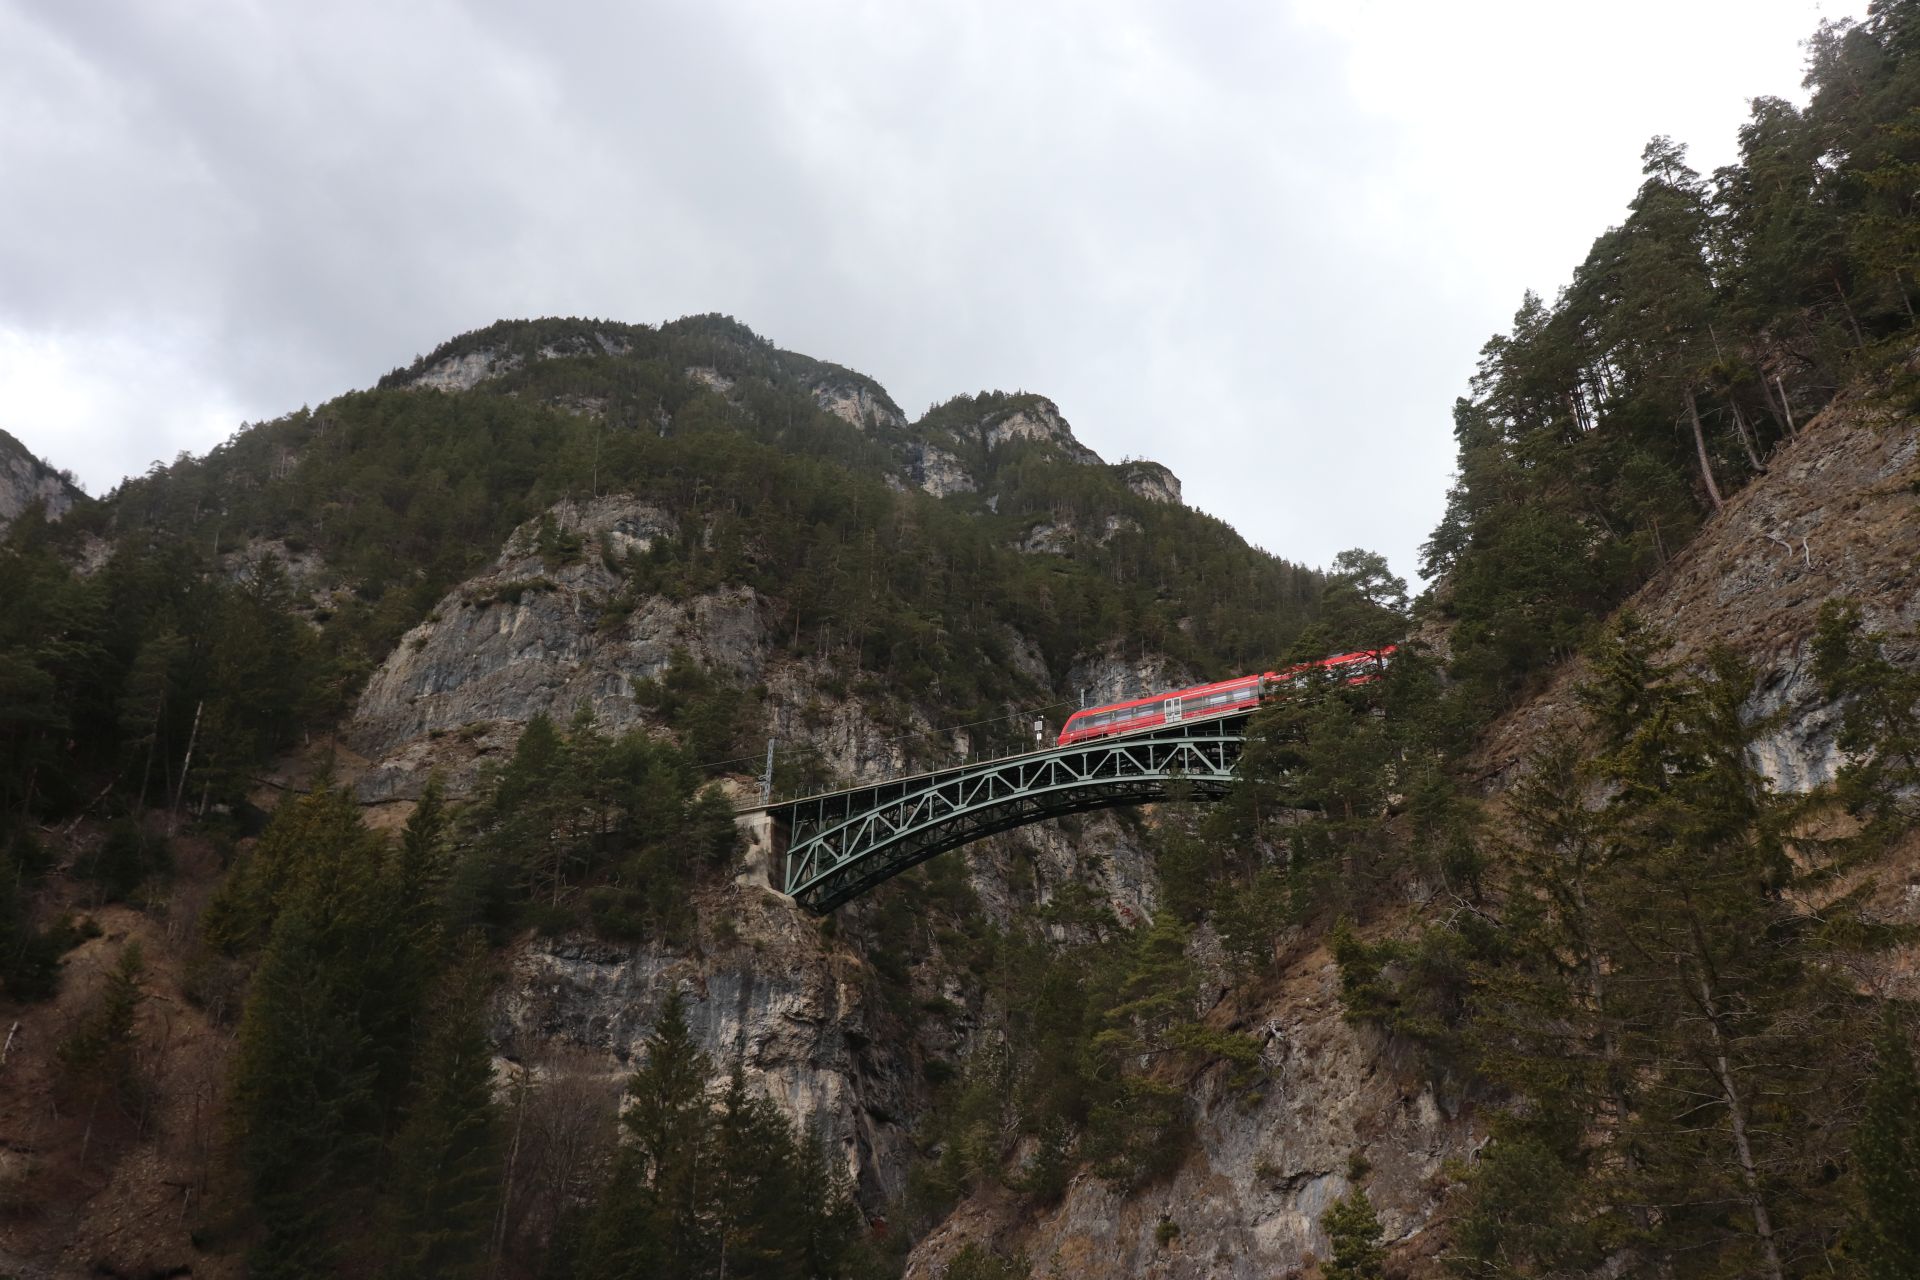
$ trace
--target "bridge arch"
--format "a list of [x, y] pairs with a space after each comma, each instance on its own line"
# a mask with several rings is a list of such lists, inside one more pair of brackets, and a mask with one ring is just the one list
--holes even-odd
[[814, 913], [825, 913], [920, 862], [991, 834], [1066, 814], [1164, 800], [1176, 785], [1195, 798], [1217, 799], [1229, 790], [1244, 749], [1248, 711], [1187, 721], [1132, 735], [1086, 742], [860, 786], [755, 809], [771, 821], [774, 886]]

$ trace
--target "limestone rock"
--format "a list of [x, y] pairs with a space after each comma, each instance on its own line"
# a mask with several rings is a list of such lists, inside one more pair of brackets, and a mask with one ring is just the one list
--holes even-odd
[[[1830, 779], [1841, 762], [1833, 738], [1839, 710], [1826, 704], [1811, 673], [1810, 642], [1820, 607], [1831, 598], [1857, 601], [1870, 628], [1895, 634], [1920, 625], [1920, 520], [1912, 487], [1920, 483], [1920, 418], [1842, 395], [1770, 459], [1768, 472], [1734, 495], [1685, 550], [1626, 605], [1670, 640], [1669, 660], [1697, 666], [1714, 644], [1729, 647], [1755, 665], [1758, 679], [1746, 709], [1751, 717], [1780, 714], [1780, 726], [1760, 745], [1761, 764], [1781, 788], [1801, 792]], [[1577, 659], [1562, 670], [1540, 696], [1499, 720], [1484, 738], [1479, 771], [1496, 790], [1517, 777], [1534, 742], [1573, 713], [1573, 687], [1588, 676], [1585, 662]]]
[[661, 598], [625, 599], [625, 582], [603, 559], [639, 553], [676, 528], [671, 516], [631, 499], [608, 497], [553, 508], [557, 527], [582, 535], [586, 550], [572, 563], [552, 563], [538, 552], [537, 521], [516, 531], [492, 569], [445, 595], [427, 619], [411, 631], [368, 681], [347, 731], [348, 744], [373, 763], [357, 785], [363, 801], [414, 797], [436, 763], [449, 766], [448, 784], [456, 794], [472, 782], [479, 762], [453, 741], [445, 759], [429, 745], [452, 734], [468, 745], [484, 739], [489, 748], [510, 746], [519, 726], [541, 713], [563, 721], [584, 705], [612, 733], [640, 725], [645, 718], [631, 696], [631, 678], [657, 676], [682, 647], [697, 661], [751, 684], [759, 676], [764, 646], [760, 601], [746, 588], [725, 589], [678, 604]]
[[750, 1088], [776, 1102], [786, 1114], [837, 1152], [868, 1202], [880, 1205], [902, 1193], [912, 1147], [900, 1120], [915, 1111], [915, 1075], [907, 1058], [876, 1028], [853, 957], [821, 946], [814, 923], [785, 901], [759, 890], [735, 907], [738, 936], [727, 948], [696, 957], [640, 945], [618, 945], [585, 938], [537, 939], [516, 952], [510, 977], [495, 1004], [493, 1038], [509, 1055], [534, 1042], [566, 1045], [604, 1055], [608, 1077], [621, 1081], [644, 1061], [644, 1043], [668, 994], [677, 988], [686, 993], [689, 1028], [716, 1068], [715, 1090], [736, 1060], [743, 1066]]
[[[933, 1280], [969, 1240], [1003, 1239], [1028, 1254], [1038, 1274], [1193, 1277], [1257, 1280], [1301, 1270], [1329, 1247], [1319, 1224], [1323, 1212], [1348, 1189], [1350, 1158], [1360, 1156], [1370, 1167], [1367, 1185], [1390, 1245], [1415, 1245], [1439, 1208], [1442, 1163], [1470, 1155], [1474, 1141], [1470, 1113], [1414, 1079], [1375, 1036], [1345, 1023], [1338, 999], [1338, 972], [1327, 952], [1315, 949], [1291, 966], [1285, 978], [1253, 994], [1232, 1024], [1262, 1041], [1262, 1080], [1250, 1088], [1234, 1088], [1218, 1066], [1186, 1084], [1196, 1119], [1194, 1148], [1171, 1179], [1136, 1195], [1124, 1195], [1088, 1173], [1077, 1176], [1059, 1205], [1028, 1222], [1014, 1200], [976, 1199], [933, 1233], [914, 1251], [906, 1275]], [[1167, 1245], [1156, 1237], [1162, 1220], [1178, 1226], [1179, 1236]]]
[[1123, 463], [1122, 477], [1129, 488], [1138, 495], [1151, 501], [1179, 505], [1183, 502], [1181, 482], [1170, 469], [1159, 463], [1142, 459]]
[[41, 504], [48, 519], [56, 521], [84, 496], [72, 482], [40, 461], [17, 439], [5, 431], [0, 431], [0, 534], [29, 507]]
[[521, 364], [519, 355], [483, 348], [460, 355], [450, 355], [436, 362], [412, 378], [409, 384], [413, 387], [453, 392], [470, 390], [481, 383], [509, 372]]
[[908, 477], [915, 486], [936, 497], [945, 497], [952, 494], [974, 492], [978, 486], [957, 455], [933, 445], [919, 444], [908, 447], [906, 468]]
[[887, 395], [861, 378], [828, 376], [814, 383], [811, 391], [816, 403], [823, 409], [864, 430], [875, 428], [900, 428], [905, 426], [905, 418]]

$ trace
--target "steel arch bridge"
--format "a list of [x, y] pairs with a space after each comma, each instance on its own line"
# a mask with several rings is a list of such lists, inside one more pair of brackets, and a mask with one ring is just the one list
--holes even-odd
[[1217, 799], [1229, 790], [1244, 747], [1248, 710], [1210, 718], [1186, 720], [1136, 734], [1060, 747], [866, 785], [755, 808], [771, 821], [774, 886], [814, 913], [825, 913], [924, 860], [982, 837], [1050, 817], [1165, 799], [1175, 786], [1194, 798]]

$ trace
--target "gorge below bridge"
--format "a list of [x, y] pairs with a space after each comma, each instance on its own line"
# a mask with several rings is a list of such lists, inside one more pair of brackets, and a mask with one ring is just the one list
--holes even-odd
[[1061, 746], [742, 809], [737, 816], [765, 855], [770, 885], [814, 913], [826, 913], [918, 863], [991, 834], [1059, 816], [1166, 799], [1177, 790], [1184, 797], [1215, 800], [1229, 791], [1243, 751], [1249, 710], [1186, 719], [1141, 732]]

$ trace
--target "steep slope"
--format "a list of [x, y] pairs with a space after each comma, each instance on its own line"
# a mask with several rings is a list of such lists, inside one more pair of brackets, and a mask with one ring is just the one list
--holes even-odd
[[[1920, 623], [1920, 430], [1913, 408], [1884, 383], [1844, 391], [1768, 460], [1768, 472], [1733, 497], [1686, 548], [1624, 606], [1672, 640], [1671, 658], [1695, 664], [1712, 645], [1732, 648], [1764, 674], [1749, 705], [1750, 715], [1784, 717], [1766, 752], [1766, 770], [1782, 790], [1800, 792], [1832, 780], [1840, 758], [1833, 738], [1836, 717], [1812, 677], [1810, 648], [1817, 612], [1829, 600], [1855, 600], [1872, 629], [1898, 635]], [[1578, 659], [1556, 672], [1548, 688], [1490, 728], [1479, 756], [1481, 770], [1491, 785], [1507, 783], [1546, 731], [1572, 714], [1571, 689], [1587, 676], [1586, 664]]]
[[0, 429], [0, 534], [29, 507], [40, 506], [49, 520], [58, 520], [77, 502], [86, 502], [86, 498], [69, 477], [55, 471], [37, 458], [11, 434]]
[[[1321, 576], [1247, 547], [1229, 527], [1179, 504], [1177, 479], [1150, 463], [1102, 464], [1042, 396], [990, 393], [953, 400], [913, 425], [872, 380], [768, 345], [733, 323], [708, 318], [655, 328], [566, 321], [500, 325], [450, 344], [374, 389], [243, 431], [212, 453], [128, 482], [75, 530], [10, 559], [57, 608], [35, 615], [85, 628], [88, 667], [49, 676], [85, 689], [87, 757], [66, 758], [51, 733], [24, 740], [23, 759], [60, 765], [40, 777], [39, 802], [58, 822], [21, 838], [34, 892], [26, 922], [61, 939], [63, 909], [110, 920], [92, 869], [115, 839], [177, 850], [140, 899], [165, 928], [117, 928], [68, 962], [104, 971], [135, 937], [150, 949], [146, 994], [196, 1007], [194, 1077], [154, 1073], [156, 1115], [194, 1106], [196, 1133], [220, 1129], [218, 1087], [245, 973], [200, 943], [200, 908], [231, 886], [218, 861], [248, 862], [264, 813], [323, 777], [352, 784], [378, 826], [402, 823], [434, 773], [481, 823], [528, 724], [592, 714], [595, 732], [662, 744], [704, 777], [744, 787], [773, 736], [782, 787], [868, 777], [1017, 744], [1030, 715], [1274, 661], [1312, 614]], [[874, 1215], [904, 1202], [927, 1155], [914, 1130], [941, 1084], [977, 1046], [983, 966], [1002, 933], [1071, 947], [1117, 936], [1158, 909], [1146, 828], [1109, 816], [1003, 838], [960, 854], [821, 925], [743, 875], [698, 879], [686, 922], [642, 940], [594, 935], [580, 884], [497, 956], [508, 977], [491, 1014], [499, 1080], [516, 1082], [516, 1120], [556, 1143], [564, 1129], [604, 1152], [611, 1107], [670, 990], [690, 991], [696, 1041], [830, 1145]], [[168, 1120], [98, 1149], [73, 1125], [33, 1126], [35, 1149], [0, 1170], [24, 1217], [0, 1225], [9, 1265], [231, 1268], [240, 1246], [215, 1208], [132, 1233], [100, 1226], [106, 1190], [156, 1223], [174, 1184], [219, 1198], [211, 1142], [176, 1162], [153, 1160], [178, 1127]], [[30, 1009], [4, 1074], [42, 1089], [96, 985], [74, 983], [57, 1005]], [[567, 1194], [519, 1169], [508, 1213], [540, 1242], [552, 1228], [521, 1196], [551, 1208]], [[209, 832], [225, 858], [178, 858], [180, 828]], [[121, 797], [99, 787], [125, 759], [143, 762], [141, 789]], [[55, 1195], [44, 1172], [85, 1170]]]
[[[1368, 1165], [1366, 1187], [1404, 1275], [1426, 1275], [1446, 1243], [1448, 1160], [1468, 1161], [1486, 1139], [1472, 1090], [1435, 1089], [1412, 1042], [1343, 1018], [1340, 970], [1327, 950], [1296, 947], [1280, 975], [1222, 994], [1227, 1025], [1258, 1030], [1272, 1091], [1253, 1097], [1221, 1090], [1222, 1068], [1183, 1082], [1198, 1116], [1194, 1147], [1167, 1182], [1135, 1197], [1121, 1196], [1092, 1176], [1077, 1177], [1058, 1206], [1042, 1210], [1001, 1192], [971, 1198], [915, 1253], [908, 1275], [933, 1277], [969, 1243], [1030, 1260], [1037, 1276], [1053, 1265], [1082, 1275], [1249, 1276], [1302, 1273], [1329, 1251], [1320, 1216], [1350, 1185], [1349, 1156]], [[1774, 726], [1757, 748], [1758, 762], [1782, 794], [1801, 794], [1831, 782], [1843, 757], [1834, 740], [1840, 712], [1813, 677], [1811, 649], [1818, 611], [1826, 600], [1855, 600], [1872, 630], [1911, 637], [1920, 616], [1920, 414], [1893, 377], [1849, 389], [1799, 432], [1670, 565], [1623, 606], [1670, 638], [1669, 660], [1696, 666], [1714, 645], [1738, 652], [1759, 673], [1744, 714]], [[1500, 829], [1504, 793], [1527, 774], [1542, 743], [1587, 726], [1573, 689], [1592, 676], [1587, 661], [1578, 658], [1556, 668], [1542, 689], [1487, 727], [1466, 762]], [[1904, 930], [1920, 924], [1920, 834], [1911, 834], [1872, 865], [1854, 870], [1850, 885], [1877, 876], [1868, 919]], [[1387, 940], [1416, 934], [1423, 921], [1460, 909], [1442, 885], [1420, 876], [1404, 886], [1407, 906], [1379, 911], [1366, 929]], [[1856, 979], [1882, 997], [1914, 998], [1920, 953], [1910, 942], [1883, 955]], [[1892, 651], [1896, 659], [1920, 670], [1920, 652], [1909, 641]], [[1446, 628], [1425, 629], [1424, 642], [1445, 649]]]
[[[696, 765], [743, 791], [774, 737], [780, 786], [883, 776], [993, 747], [1028, 707], [1082, 696], [1102, 700], [1219, 671], [1258, 599], [1214, 599], [1208, 578], [1174, 572], [1155, 538], [1171, 531], [1261, 567], [1216, 524], [1179, 506], [1175, 480], [1151, 464], [1092, 461], [1038, 396], [964, 396], [915, 425], [877, 414], [879, 391], [855, 376], [818, 413], [824, 470], [798, 452], [807, 441], [752, 407], [756, 376], [744, 361], [775, 359], [751, 344], [707, 346], [703, 365], [670, 366], [677, 401], [666, 432], [612, 426], [588, 400], [650, 339], [597, 326], [590, 346], [539, 330], [540, 346], [437, 352], [404, 387], [247, 432], [206, 463], [131, 485], [95, 521], [123, 544], [193, 528], [210, 491], [256, 514], [211, 567], [244, 586], [278, 572], [309, 633], [382, 644], [331, 739], [333, 777], [351, 784], [374, 820], [400, 823], [435, 773], [481, 822], [526, 726], [589, 714], [599, 733], [717, 744]], [[690, 996], [689, 1027], [713, 1064], [738, 1065], [754, 1093], [770, 1098], [819, 1137], [847, 1171], [868, 1214], [926, 1234], [904, 1261], [907, 1274], [934, 1276], [970, 1244], [1027, 1257], [1035, 1273], [1257, 1276], [1305, 1269], [1327, 1253], [1328, 1206], [1362, 1183], [1407, 1274], [1426, 1274], [1447, 1233], [1449, 1161], [1471, 1161], [1483, 1140], [1485, 1099], [1460, 1079], [1430, 1070], [1415, 1046], [1351, 1018], [1338, 965], [1312, 921], [1283, 929], [1269, 965], [1229, 962], [1221, 937], [1204, 922], [1186, 945], [1195, 1033], [1252, 1048], [1240, 1066], [1220, 1055], [1184, 1059], [1156, 1075], [1186, 1119], [1182, 1144], [1165, 1170], [1140, 1184], [1070, 1167], [1056, 1195], [1019, 1191], [1040, 1150], [1032, 1133], [991, 1127], [973, 1159], [996, 1172], [931, 1192], [962, 1136], [953, 1129], [975, 1075], [1004, 1059], [1013, 974], [1084, 954], [1120, 963], [1167, 916], [1169, 829], [1189, 821], [1178, 808], [1027, 828], [944, 857], [820, 922], [798, 912], [744, 866], [697, 882], [687, 925], [647, 937], [596, 934], [571, 891], [497, 954], [504, 976], [488, 1015], [497, 1077], [533, 1101], [518, 1119], [544, 1144], [579, 1142], [585, 1170], [604, 1152], [620, 1082], [646, 1056], [646, 1041], [669, 994]], [[1675, 638], [1677, 656], [1733, 644], [1766, 671], [1753, 714], [1781, 713], [1766, 764], [1784, 788], [1829, 779], [1835, 714], [1808, 674], [1808, 638], [1821, 600], [1857, 598], [1886, 630], [1920, 619], [1915, 418], [1887, 386], [1842, 395], [1631, 606]], [[17, 1174], [85, 1171], [72, 1182], [75, 1206], [43, 1193], [19, 1228], [6, 1228], [15, 1264], [170, 1266], [194, 1255], [181, 1217], [174, 1227], [126, 1231], [103, 1216], [101, 1194], [160, 1213], [165, 1183], [204, 1187], [210, 1149], [184, 1164], [155, 1158], [174, 1120], [86, 1156], [73, 1126], [36, 1124]], [[139, 937], [155, 955], [149, 991], [207, 1007], [194, 1015], [190, 1059], [155, 1077], [159, 1115], [217, 1103], [223, 989], [179, 947], [219, 877], [202, 845], [181, 866], [172, 903], [180, 928], [123, 909], [71, 964], [104, 973], [120, 939]], [[928, 595], [922, 565], [971, 554], [991, 573], [1041, 571], [1025, 588], [975, 601], [967, 635], [928, 663], [924, 680], [899, 648], [858, 639], [885, 614], [844, 614], [876, 598], [939, 619], [957, 598]], [[1575, 719], [1579, 662], [1501, 719], [1470, 757], [1483, 787], [1495, 794], [1523, 773], [1534, 743]], [[772, 540], [843, 487], [862, 511], [830, 537], [818, 526], [792, 543], [834, 546], [844, 575], [812, 613]], [[431, 543], [464, 518], [477, 536], [504, 513], [426, 515], [411, 495], [486, 482], [516, 518], [493, 545], [389, 563], [382, 574], [369, 548], [396, 550]], [[9, 1079], [45, 1082], [63, 1024], [93, 995], [77, 982], [61, 1008], [29, 1011]], [[427, 478], [383, 519], [451, 520], [419, 544], [341, 499], [399, 491], [373, 481], [386, 467]], [[1436, 884], [1429, 871], [1402, 875], [1393, 890], [1414, 905], [1372, 913], [1363, 932], [1392, 938], [1419, 920]], [[942, 497], [910, 484], [915, 447], [942, 450], [973, 488]], [[538, 1225], [556, 1197], [585, 1194], [530, 1167], [510, 1212]], [[599, 493], [551, 495], [542, 456], [599, 467]], [[86, 908], [78, 873], [105, 835], [96, 825], [58, 847], [74, 889], [56, 901]], [[514, 459], [511, 489], [478, 467], [461, 480], [462, 448]], [[1880, 919], [1912, 923], [1902, 870], [1874, 901]], [[718, 721], [688, 719], [661, 691], [678, 687], [726, 711]], [[758, 486], [791, 481], [801, 501], [755, 513]], [[288, 758], [272, 786], [303, 786], [314, 756]], [[1166, 620], [1150, 643], [1126, 606], [1144, 603]], [[1265, 620], [1270, 654], [1303, 619]], [[217, 1274], [232, 1243], [192, 1264]], [[51, 1223], [68, 1222], [74, 1243], [54, 1250]], [[858, 557], [862, 539], [893, 539], [887, 552]], [[1288, 568], [1265, 561], [1284, 600]], [[795, 362], [795, 378], [840, 376]]]

